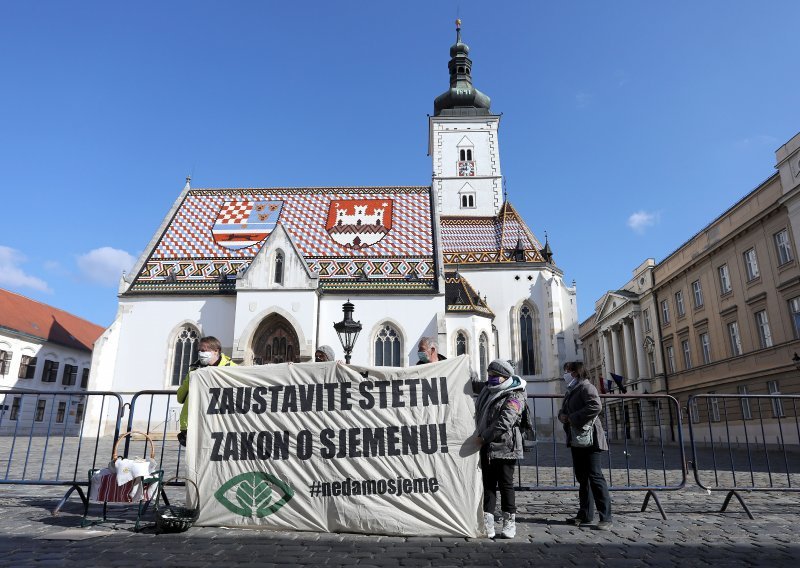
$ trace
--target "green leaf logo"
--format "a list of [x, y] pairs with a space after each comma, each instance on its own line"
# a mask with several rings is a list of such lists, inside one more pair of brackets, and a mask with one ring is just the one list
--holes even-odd
[[[281, 480], [274, 476], [265, 472], [247, 472], [236, 476], [225, 483], [214, 493], [215, 498], [225, 507], [232, 512], [245, 517], [255, 517], [262, 518], [278, 511], [293, 497], [294, 493], [291, 487]], [[276, 501], [273, 486], [281, 491], [284, 496]]]

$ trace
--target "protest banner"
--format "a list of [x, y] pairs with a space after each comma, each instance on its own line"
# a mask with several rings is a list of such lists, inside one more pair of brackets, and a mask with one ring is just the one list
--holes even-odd
[[463, 356], [451, 360], [408, 368], [346, 366], [339, 363], [280, 364], [249, 367], [207, 367], [191, 374], [186, 472], [199, 486], [199, 526], [244, 526], [270, 529], [400, 535], [479, 536], [482, 519], [482, 489], [468, 358]]

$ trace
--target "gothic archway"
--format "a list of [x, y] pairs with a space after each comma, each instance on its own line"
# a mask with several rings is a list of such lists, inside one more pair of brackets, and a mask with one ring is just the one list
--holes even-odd
[[300, 350], [300, 345], [297, 333], [293, 327], [283, 316], [273, 313], [262, 321], [255, 332], [252, 347], [254, 365], [290, 362], [299, 362]]

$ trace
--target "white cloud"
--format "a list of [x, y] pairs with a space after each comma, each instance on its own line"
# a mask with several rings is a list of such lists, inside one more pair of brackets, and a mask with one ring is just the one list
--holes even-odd
[[92, 250], [77, 258], [77, 263], [83, 275], [91, 281], [108, 286], [114, 286], [118, 283], [122, 272], [131, 270], [136, 259], [126, 251], [109, 247], [102, 247]]
[[37, 277], [26, 274], [19, 265], [26, 261], [26, 257], [18, 251], [9, 247], [0, 245], [0, 285], [17, 288], [30, 288], [41, 291], [48, 292], [52, 292], [46, 282]]
[[647, 228], [656, 225], [659, 221], [659, 217], [658, 213], [652, 213], [642, 210], [640, 210], [630, 215], [627, 221], [627, 225], [634, 231], [640, 234], [643, 234]]

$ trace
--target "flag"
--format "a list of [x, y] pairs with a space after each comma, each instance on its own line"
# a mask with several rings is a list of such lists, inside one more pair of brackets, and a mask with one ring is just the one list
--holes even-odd
[[598, 381], [599, 379], [600, 394], [606, 394], [607, 392], [606, 384], [606, 380], [601, 376], [600, 375]]
[[624, 385], [624, 377], [621, 376], [614, 373], [610, 373], [611, 376], [614, 381], [617, 385], [621, 393], [625, 394], [627, 393], [627, 389]]

